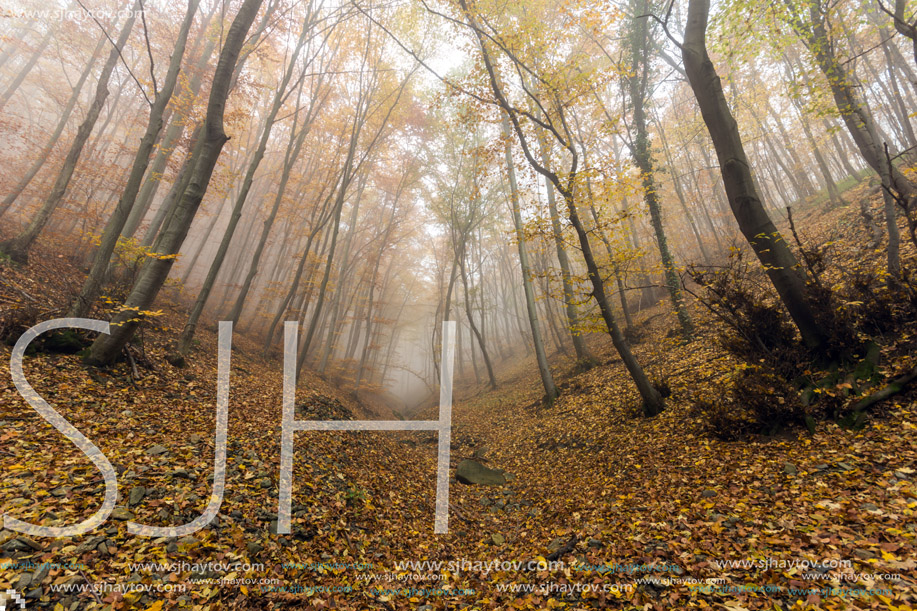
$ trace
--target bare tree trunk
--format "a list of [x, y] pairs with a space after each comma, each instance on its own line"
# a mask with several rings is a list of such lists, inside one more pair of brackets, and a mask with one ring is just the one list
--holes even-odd
[[[28, 260], [28, 251], [63, 198], [80, 157], [109, 94], [108, 85], [111, 75], [120, 56], [120, 52], [130, 35], [135, 19], [134, 11], [122, 27], [117, 41], [109, 54], [100, 74], [93, 101], [82, 123], [79, 127], [63, 165], [51, 190], [38, 212], [25, 229], [16, 237], [0, 244], [0, 252], [5, 252], [15, 261], [25, 264]], [[140, 7], [139, 0], [133, 7]]]
[[531, 275], [523, 230], [516, 179], [509, 141], [512, 135], [508, 121], [505, 117], [503, 123], [503, 129], [506, 140], [505, 147], [505, 157], [507, 168], [514, 226], [521, 269], [526, 308], [537, 362], [547, 402], [552, 403], [559, 394], [554, 382], [547, 359], [538, 319], [535, 298], [531, 280]]
[[720, 79], [707, 53], [706, 32], [710, 0], [690, 0], [682, 54], [684, 65], [707, 128], [714, 142], [729, 203], [742, 232], [761, 262], [799, 330], [806, 345], [813, 349], [821, 349], [825, 343], [824, 333], [817, 323], [807, 299], [805, 282], [794, 256], [767, 214], [753, 185], [750, 169], [736, 122], [724, 96]]
[[229, 29], [214, 74], [199, 152], [194, 162], [190, 180], [157, 244], [158, 256], [151, 259], [143, 268], [128, 297], [123, 310], [114, 316], [111, 335], [100, 335], [93, 344], [87, 360], [95, 365], [112, 363], [133, 335], [145, 311], [151, 306], [167, 277], [191, 224], [206, 191], [221, 151], [228, 138], [224, 131], [224, 111], [237, 61], [248, 32], [262, 4], [262, 0], [244, 0]]
[[108, 39], [103, 36], [99, 41], [83, 72], [74, 86], [71, 95], [64, 108], [58, 123], [54, 131], [27, 172], [0, 203], [0, 218], [6, 213], [43, 166], [63, 132], [81, 93], [83, 85], [91, 73], [97, 59]]
[[99, 247], [89, 273], [79, 295], [70, 307], [68, 317], [85, 317], [99, 295], [107, 269], [122, 229], [135, 202], [155, 143], [163, 125], [163, 115], [172, 96], [179, 74], [187, 40], [200, 0], [188, 0], [188, 7], [174, 46], [168, 70], [161, 90], [157, 94], [151, 107], [147, 129], [141, 140], [126, 184], [116, 207], [110, 217], [102, 234]]
[[[0, 110], [2, 110], [22, 84], [27, 76], [35, 66], [54, 35], [56, 31], [52, 26], [45, 35], [39, 44], [38, 48], [34, 51], [25, 65], [20, 71], [9, 86], [0, 96]], [[132, 24], [133, 17], [129, 18]]]

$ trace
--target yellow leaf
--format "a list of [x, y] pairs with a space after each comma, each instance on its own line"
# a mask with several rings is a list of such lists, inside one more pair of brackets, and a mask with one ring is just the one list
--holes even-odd
[[152, 606], [151, 606], [146, 609], [146, 611], [161, 611], [164, 604], [162, 600], [155, 602]]

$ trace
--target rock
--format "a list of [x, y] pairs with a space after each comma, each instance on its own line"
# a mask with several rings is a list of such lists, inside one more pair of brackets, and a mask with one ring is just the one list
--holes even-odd
[[132, 488], [129, 494], [129, 499], [128, 504], [131, 506], [138, 504], [146, 496], [147, 490], [142, 486], [139, 486]]
[[53, 496], [59, 498], [67, 496], [69, 492], [69, 488], [62, 486], [61, 487], [57, 487], [51, 490], [50, 493]]
[[821, 471], [825, 470], [829, 468], [829, 464], [818, 464], [814, 466], [814, 469]]
[[258, 554], [259, 552], [263, 550], [263, 546], [257, 543], [252, 542], [248, 542], [246, 545], [247, 550], [249, 554], [254, 555]]
[[75, 551], [76, 555], [81, 555], [88, 552], [94, 550], [101, 543], [105, 540], [105, 536], [95, 536], [77, 546]]
[[272, 484], [271, 480], [269, 478], [265, 478], [261, 480], [260, 485], [261, 488], [266, 489], [271, 488]]
[[177, 544], [173, 541], [170, 541], [166, 546], [166, 552], [171, 553], [177, 552], [178, 550]]
[[712, 498], [716, 496], [716, 492], [714, 490], [710, 489], [706, 489], [702, 492], [701, 496], [704, 498]]
[[491, 539], [493, 543], [497, 545], [501, 545], [505, 542], [505, 538], [502, 534], [498, 533], [494, 533], [496, 534], [492, 534]]
[[784, 466], [784, 473], [788, 475], [797, 475], [798, 471], [797, 467], [792, 463], [786, 462]]
[[167, 448], [159, 444], [155, 444], [146, 450], [146, 454], [153, 456], [160, 455], [169, 452]]
[[473, 460], [465, 459], [460, 462], [457, 468], [456, 475], [459, 482], [470, 485], [496, 485], [498, 486], [506, 484], [506, 479], [502, 471], [489, 468]]
[[850, 471], [855, 469], [855, 467], [845, 462], [840, 462], [836, 465], [840, 468], [845, 471]]
[[193, 434], [189, 436], [189, 441], [190, 443], [195, 445], [201, 442], [202, 438], [199, 434]]
[[178, 469], [172, 472], [172, 478], [178, 478], [191, 479], [191, 475], [188, 470], [184, 469]]
[[199, 545], [200, 541], [196, 538], [190, 535], [188, 535], [181, 538], [177, 541], [178, 545], [187, 547], [191, 547]]
[[123, 507], [115, 507], [110, 516], [110, 518], [115, 520], [124, 521], [132, 520], [135, 516], [129, 510]]
[[20, 536], [15, 539], [21, 543], [36, 551], [40, 551], [45, 550], [43, 546], [35, 541], [25, 536]]
[[879, 509], [880, 508], [876, 505], [872, 503], [863, 503], [860, 507], [865, 510], [870, 511], [878, 511]]
[[127, 409], [122, 411], [120, 414], [123, 417], [128, 417], [126, 418], [132, 417], [135, 413], [131, 410]]
[[592, 538], [590, 538], [587, 542], [587, 546], [594, 549], [598, 549], [602, 547], [602, 542], [599, 540]]
[[480, 460], [486, 459], [486, 455], [488, 451], [488, 448], [483, 446], [475, 449], [473, 453], [473, 458]]
[[275, 535], [277, 534], [278, 522], [277, 520], [272, 520], [269, 526], [269, 530], [270, 534], [274, 534]]
[[558, 550], [564, 545], [565, 541], [560, 538], [555, 538], [549, 543], [547, 547], [548, 551], [552, 552], [556, 552]]

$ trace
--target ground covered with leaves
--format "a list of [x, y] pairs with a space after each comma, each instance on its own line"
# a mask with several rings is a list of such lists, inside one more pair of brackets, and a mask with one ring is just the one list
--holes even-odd
[[[0, 590], [17, 589], [35, 608], [60, 609], [680, 609], [911, 609], [917, 601], [917, 402], [913, 391], [897, 394], [846, 427], [832, 419], [728, 442], [714, 434], [702, 409], [744, 365], [720, 348], [716, 319], [697, 308], [700, 332], [687, 345], [671, 331], [674, 323], [663, 308], [642, 313], [634, 351], [670, 394], [663, 414], [645, 419], [622, 364], [602, 337], [590, 338], [600, 365], [584, 372], [560, 355], [553, 360], [563, 394], [552, 406], [544, 406], [533, 359], [520, 353], [501, 368], [496, 392], [467, 386], [455, 394], [451, 472], [467, 458], [509, 473], [503, 486], [477, 486], [451, 481], [449, 534], [433, 535], [437, 437], [430, 432], [299, 432], [295, 438], [293, 533], [276, 535], [282, 377], [281, 359], [261, 356], [260, 345], [237, 332], [233, 340], [226, 494], [217, 519], [204, 529], [181, 539], [154, 539], [126, 534], [127, 520], [160, 526], [185, 524], [204, 512], [213, 478], [217, 346], [215, 329], [204, 329], [187, 368], [174, 368], [165, 361], [170, 343], [182, 326], [182, 309], [163, 303], [164, 314], [131, 359], [109, 369], [88, 369], [79, 360], [80, 338], [71, 346], [46, 346], [24, 361], [30, 384], [102, 450], [118, 471], [120, 499], [108, 523], [83, 537], [48, 539], [0, 530]], [[0, 347], [0, 513], [47, 526], [72, 524], [96, 512], [104, 497], [104, 483], [89, 461], [24, 402], [7, 373], [11, 346]], [[0, 272], [0, 307], [44, 320], [61, 315], [70, 287], [60, 278], [79, 279], [80, 272], [54, 253], [42, 252], [26, 270], [5, 265]], [[347, 394], [306, 372], [297, 391], [297, 418], [392, 418], [391, 414], [368, 413]], [[885, 380], [915, 365], [906, 332], [883, 344], [878, 369]], [[853, 207], [834, 215], [830, 232], [856, 223]], [[436, 418], [435, 405], [416, 417]], [[842, 383], [822, 392], [843, 393]]]

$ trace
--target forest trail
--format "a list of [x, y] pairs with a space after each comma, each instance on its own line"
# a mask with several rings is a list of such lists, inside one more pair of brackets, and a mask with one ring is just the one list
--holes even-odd
[[[718, 347], [710, 324], [687, 345], [672, 330], [673, 318], [644, 310], [635, 348], [651, 375], [665, 373], [671, 385], [666, 411], [652, 419], [641, 416], [636, 392], [610, 345], [593, 335], [590, 345], [602, 364], [579, 374], [571, 357], [552, 356], [562, 396], [545, 408], [534, 359], [517, 354], [498, 369], [498, 390], [461, 383], [454, 396], [451, 474], [462, 459], [474, 459], [512, 474], [504, 486], [468, 486], [451, 480], [449, 534], [433, 535], [436, 446], [434, 433], [318, 432], [296, 433], [292, 535], [276, 535], [282, 370], [280, 358], [262, 358], [258, 345], [239, 332], [233, 338], [227, 487], [218, 521], [179, 541], [127, 535], [126, 520], [155, 525], [184, 523], [200, 514], [210, 493], [214, 440], [216, 333], [204, 328], [186, 369], [166, 363], [167, 345], [180, 329], [182, 308], [163, 301], [162, 330], [147, 330], [135, 377], [129, 362], [98, 370], [85, 367], [76, 355], [43, 352], [26, 359], [26, 379], [100, 448], [118, 469], [121, 498], [111, 520], [96, 532], [72, 539], [32, 539], [2, 530], [0, 544], [12, 563], [0, 576], [0, 590], [11, 587], [62, 609], [546, 609], [550, 608], [909, 609], [917, 602], [914, 530], [917, 501], [917, 404], [913, 390], [876, 407], [861, 431], [821, 421], [813, 435], [803, 429], [742, 442], [719, 441], [705, 429], [697, 407], [738, 364]], [[94, 512], [102, 498], [102, 480], [83, 455], [27, 407], [4, 372], [0, 386], [2, 513], [47, 525], [74, 522]], [[52, 315], [79, 273], [64, 259], [46, 250], [25, 269], [5, 268], [1, 296]], [[300, 379], [297, 416], [323, 419], [392, 418], [381, 409], [367, 410], [308, 370]], [[848, 206], [821, 224], [821, 241], [844, 229], [855, 212]], [[28, 569], [51, 560], [67, 559], [79, 568]], [[104, 591], [105, 584], [133, 584], [137, 591]], [[908, 366], [906, 359], [881, 364], [892, 371]], [[11, 349], [3, 345], [0, 355], [6, 369]], [[417, 416], [435, 418], [435, 407]]]

